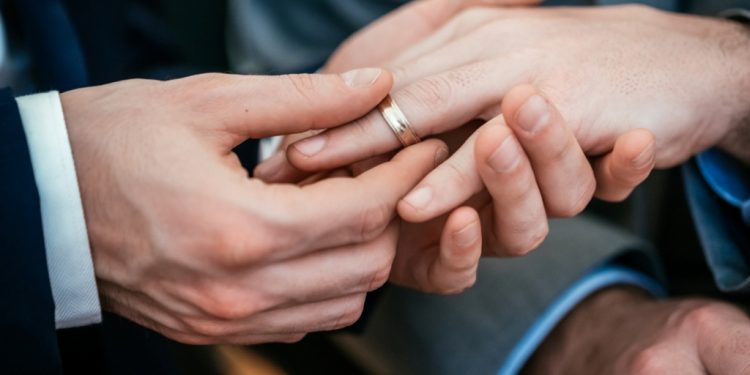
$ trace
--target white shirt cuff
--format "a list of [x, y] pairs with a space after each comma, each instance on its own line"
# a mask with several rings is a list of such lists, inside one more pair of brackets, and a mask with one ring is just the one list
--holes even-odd
[[36, 183], [39, 192], [43, 230], [48, 270], [55, 307], [55, 320], [57, 328], [67, 328], [87, 325], [101, 322], [101, 309], [98, 296], [93, 264], [75, 168], [59, 94], [55, 92], [20, 97], [16, 99], [27, 139]]
[[285, 136], [274, 136], [272, 137], [264, 138], [260, 140], [259, 149], [259, 161], [263, 161], [271, 157], [275, 153], [277, 152]]

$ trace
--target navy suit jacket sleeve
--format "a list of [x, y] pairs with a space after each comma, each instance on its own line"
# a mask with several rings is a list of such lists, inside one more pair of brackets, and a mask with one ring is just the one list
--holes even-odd
[[14, 97], [10, 89], [1, 89], [0, 94], [0, 326], [0, 361], [4, 373], [60, 373], [60, 363], [54, 317], [54, 306], [47, 268], [38, 194], [34, 178], [30, 157], [23, 127]]

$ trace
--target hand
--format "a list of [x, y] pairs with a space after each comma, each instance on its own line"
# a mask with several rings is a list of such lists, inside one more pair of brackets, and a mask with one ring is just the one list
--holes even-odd
[[75, 161], [98, 284], [103, 307], [184, 343], [250, 343], [297, 340], [310, 331], [333, 329], [352, 323], [359, 316], [366, 292], [380, 286], [389, 275], [396, 244], [398, 224], [393, 221], [397, 201], [435, 165], [435, 155], [446, 153], [443, 145], [436, 140], [402, 152], [393, 159], [355, 178], [332, 178], [300, 187], [289, 185], [269, 185], [248, 176], [231, 149], [247, 139], [335, 126], [358, 118], [375, 106], [391, 88], [391, 75], [376, 69], [338, 75], [254, 77], [211, 74], [164, 82], [135, 80], [62, 93], [62, 101]]
[[325, 66], [324, 71], [333, 73], [342, 72], [355, 68], [369, 66], [374, 66], [386, 64], [403, 52], [411, 48], [423, 39], [439, 30], [446, 29], [445, 25], [451, 23], [455, 16], [465, 10], [479, 5], [488, 6], [525, 6], [539, 4], [544, 0], [422, 0], [410, 2], [377, 20], [348, 38], [337, 50]]
[[[742, 97], [748, 71], [745, 64], [750, 38], [743, 27], [729, 21], [667, 13], [640, 6], [630, 5], [613, 7], [573, 8], [474, 8], [464, 12], [442, 29], [387, 64], [396, 68], [396, 89], [393, 95], [421, 137], [441, 133], [477, 118], [488, 120], [500, 112], [499, 104], [511, 88], [530, 83], [539, 88], [549, 100], [557, 105], [585, 152], [591, 155], [602, 155], [611, 150], [618, 136], [631, 129], [644, 128], [653, 132], [658, 140], [657, 167], [674, 166], [698, 152], [719, 142], [730, 128], [742, 122], [749, 109]], [[398, 147], [398, 143], [376, 112], [356, 124], [325, 133], [326, 147], [312, 156], [292, 146], [288, 156], [295, 165], [309, 169], [324, 169]], [[361, 133], [371, 137], [364, 149]], [[359, 142], [350, 142], [357, 134]]]
[[[458, 127], [473, 118], [492, 119], [503, 109], [517, 112], [493, 120], [496, 124], [506, 121], [523, 147], [531, 166], [537, 167], [541, 148], [528, 148], [529, 141], [554, 133], [561, 136], [556, 155], [550, 152], [546, 156], [566, 159], [557, 178], [548, 178], [533, 170], [542, 198], [546, 216], [572, 216], [585, 206], [593, 189], [580, 153], [595, 160], [596, 195], [606, 200], [620, 200], [645, 177], [640, 164], [633, 174], [618, 174], [608, 166], [613, 161], [650, 163], [649, 152], [656, 152], [655, 164], [661, 167], [671, 166], [716, 143], [745, 116], [747, 106], [741, 99], [746, 68], [743, 45], [748, 39], [741, 27], [724, 21], [674, 15], [636, 6], [629, 7], [540, 9], [474, 9], [463, 13], [430, 37], [389, 63], [397, 67], [397, 89], [393, 94], [421, 137]], [[338, 128], [292, 146], [286, 155], [295, 166], [307, 170], [325, 169], [387, 151], [399, 144], [377, 112], [349, 126]], [[422, 210], [408, 210], [399, 206], [400, 214], [413, 220], [427, 220], [448, 211], [484, 188], [479, 173], [468, 166], [476, 136], [439, 168], [444, 179], [432, 184], [435, 188]], [[525, 130], [516, 118], [524, 102], [506, 103], [513, 97], [549, 104], [554, 103], [560, 108], [558, 123], [564, 123], [570, 131]], [[546, 225], [539, 224], [540, 210], [525, 210], [515, 204], [517, 212], [532, 212], [515, 227], [522, 231], [520, 243], [498, 253], [524, 254], [545, 235]], [[528, 81], [538, 87], [538, 95], [529, 95]], [[317, 153], [311, 153], [309, 145], [322, 145]], [[580, 145], [581, 152], [576, 151], [571, 138]], [[427, 182], [423, 181], [412, 193], [416, 193]], [[657, 136], [655, 145], [648, 131]], [[642, 26], [633, 29], [633, 19]]]
[[579, 374], [583, 373], [652, 374], [746, 374], [750, 367], [750, 321], [743, 312], [728, 304], [708, 300], [684, 299], [661, 301], [654, 300], [636, 290], [622, 287], [615, 287], [596, 294], [579, 305], [551, 333], [527, 364], [524, 373], [529, 374]]

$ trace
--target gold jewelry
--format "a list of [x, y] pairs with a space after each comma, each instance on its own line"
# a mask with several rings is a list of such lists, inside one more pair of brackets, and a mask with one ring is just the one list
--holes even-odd
[[390, 95], [387, 95], [383, 101], [377, 106], [382, 116], [394, 133], [403, 146], [406, 147], [420, 142], [421, 140], [412, 129], [408, 120], [404, 114]]

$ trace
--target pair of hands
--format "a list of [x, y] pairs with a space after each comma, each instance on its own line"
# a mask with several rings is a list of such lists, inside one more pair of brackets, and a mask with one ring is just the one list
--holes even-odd
[[[394, 215], [397, 203], [415, 184], [449, 155], [446, 145], [435, 139], [402, 151], [394, 159], [352, 177], [348, 171], [329, 172], [300, 184], [268, 184], [248, 176], [232, 149], [245, 140], [333, 127], [364, 117], [392, 88], [392, 74], [380, 69], [362, 69], [336, 75], [300, 75], [273, 77], [253, 77], [211, 74], [164, 82], [132, 80], [62, 93], [61, 97], [83, 203], [97, 281], [103, 307], [176, 340], [193, 344], [295, 341], [312, 331], [337, 329], [351, 324], [360, 317], [366, 293], [383, 285], [390, 277], [410, 280], [416, 272], [431, 283], [434, 275], [448, 274], [442, 285], [467, 285], [465, 280], [456, 281], [454, 260], [429, 253], [408, 259], [409, 267], [392, 267], [407, 260], [396, 252], [400, 226]], [[465, 246], [478, 246], [465, 240], [465, 217], [458, 216], [450, 221], [458, 226], [457, 234], [447, 233], [443, 245], [459, 254]], [[446, 15], [467, 5], [455, 4], [446, 9]], [[473, 278], [474, 270], [466, 269], [460, 277]]]
[[[419, 29], [414, 19], [428, 19], [421, 33], [393, 39], [401, 50], [435, 31], [401, 55], [424, 56], [425, 68], [396, 68], [395, 97], [422, 136], [458, 127], [475, 118], [490, 120], [443, 164], [449, 150], [438, 139], [403, 150], [393, 160], [369, 169], [376, 161], [348, 171], [334, 168], [392, 150], [398, 145], [379, 115], [366, 115], [393, 88], [390, 74], [377, 70], [321, 76], [247, 77], [208, 75], [167, 82], [131, 81], [68, 92], [62, 98], [82, 194], [97, 276], [105, 307], [177, 340], [189, 343], [294, 341], [310, 331], [332, 329], [350, 324], [359, 316], [365, 294], [389, 279], [430, 291], [453, 292], [471, 285], [482, 246], [481, 231], [498, 234], [486, 248], [520, 254], [534, 245], [500, 247], [509, 240], [498, 235], [507, 232], [522, 240], [534, 224], [546, 226], [546, 216], [526, 218], [522, 212], [546, 212], [551, 204], [539, 170], [556, 171], [546, 160], [565, 165], [565, 172], [591, 167], [581, 155], [597, 156], [596, 177], [609, 174], [617, 191], [628, 192], [651, 168], [637, 168], [638, 178], [620, 180], [617, 170], [652, 146], [644, 132], [627, 133], [628, 129], [646, 126], [660, 107], [630, 92], [585, 87], [585, 71], [545, 71], [543, 62], [551, 58], [574, 60], [597, 52], [576, 50], [573, 40], [581, 27], [600, 18], [593, 10], [569, 11], [562, 16], [548, 10], [472, 10], [453, 17], [466, 3], [433, 0], [416, 3], [369, 29], [380, 32], [398, 25]], [[332, 170], [299, 185], [270, 183], [248, 178], [231, 149], [246, 139], [332, 127], [362, 118], [355, 125], [328, 131], [324, 154], [295, 159], [296, 146], [288, 149], [289, 160], [309, 171]], [[542, 96], [561, 107], [560, 115], [551, 104], [547, 130], [522, 136], [512, 127], [521, 124], [521, 105], [537, 88], [509, 89], [527, 82], [544, 89]], [[435, 198], [442, 205], [429, 211], [413, 210], [420, 224], [394, 220], [396, 207], [407, 219], [409, 204], [399, 201], [413, 188], [432, 179]], [[517, 162], [510, 172], [489, 174], [489, 156], [504, 141], [517, 142]], [[620, 112], [602, 111], [597, 102], [581, 110], [575, 122], [576, 95], [565, 101], [566, 85], [593, 94], [587, 100], [609, 100], [623, 108]], [[649, 13], [648, 30], [664, 38], [663, 18], [678, 17], [627, 7], [627, 17], [608, 10], [609, 21]], [[530, 144], [556, 143], [562, 133], [569, 141], [548, 159], [537, 159], [529, 153]], [[713, 100], [703, 99], [715, 125], [711, 129], [721, 134], [732, 122], [715, 108], [729, 112], [731, 105], [713, 106]], [[358, 48], [356, 42], [368, 39], [368, 31], [351, 40], [330, 64], [331, 72]], [[305, 175], [282, 159], [270, 181]], [[629, 56], [643, 36], [630, 32], [622, 42], [621, 56]], [[739, 30], [719, 21], [696, 21], [717, 28], [711, 35], [735, 35]], [[367, 49], [373, 62], [395, 60], [396, 50]], [[505, 47], [492, 52], [484, 33], [497, 28]], [[515, 198], [502, 201], [505, 182], [529, 203], [519, 209]], [[710, 41], [673, 32], [670, 36], [696, 44], [684, 53], [698, 50]], [[655, 91], [683, 83], [676, 79], [651, 82]], [[577, 191], [572, 172], [566, 172], [564, 191]], [[458, 209], [451, 209], [482, 190], [483, 183], [491, 189]], [[450, 62], [459, 46], [470, 53], [465, 60]], [[716, 78], [726, 91], [737, 86], [737, 80]], [[543, 42], [551, 34], [565, 46], [545, 53], [556, 44]], [[599, 20], [597, 33], [585, 33], [591, 37], [607, 31], [605, 21]], [[501, 98], [508, 121], [496, 118]], [[693, 128], [681, 122], [669, 134]], [[633, 108], [644, 108], [623, 118], [615, 116]], [[442, 184], [441, 173], [459, 184]], [[516, 221], [501, 220], [509, 211]], [[458, 185], [455, 194], [444, 188]], [[560, 194], [565, 205], [571, 195]], [[480, 213], [494, 219], [480, 221]]]
[[[371, 26], [345, 43], [328, 64], [328, 72], [359, 66], [384, 65], [395, 73], [395, 89], [393, 95], [421, 137], [437, 136], [453, 146], [452, 156], [424, 178], [397, 206], [403, 220], [398, 253], [422, 253], [427, 242], [433, 252], [452, 254], [441, 247], [441, 232], [452, 227], [446, 222], [459, 215], [481, 221], [485, 254], [518, 255], [533, 250], [546, 235], [547, 217], [577, 215], [593, 196], [612, 201], [622, 200], [656, 167], [673, 167], [710, 146], [720, 146], [747, 162], [747, 152], [736, 146], [737, 134], [747, 134], [748, 103], [743, 103], [747, 82], [748, 35], [740, 26], [719, 20], [669, 14], [638, 6], [570, 9], [471, 9], [430, 31], [430, 36], [400, 35], [401, 30], [422, 17], [435, 21], [441, 13], [429, 14], [440, 0], [415, 3]], [[745, 373], [750, 365], [746, 348], [750, 341], [750, 322], [741, 311], [722, 303], [690, 299], [658, 302], [629, 291], [627, 297], [604, 297], [605, 303], [583, 303], [561, 327], [563, 339], [553, 335], [531, 364], [531, 372], [548, 373], [616, 372], [641, 373], [679, 373]], [[377, 111], [357, 121], [290, 144], [287, 149], [256, 169], [256, 175], [268, 181], [291, 181], [316, 172], [356, 163], [377, 164], [370, 159], [400, 146]], [[471, 247], [453, 259], [459, 271], [471, 270], [481, 251]], [[393, 50], [363, 48], [382, 40], [398, 40]], [[479, 128], [466, 123], [480, 118]], [[596, 317], [602, 317], [596, 326], [589, 324]]]
[[[398, 205], [399, 216], [405, 220], [398, 253], [425, 253], [424, 243], [430, 243], [430, 251], [442, 253], [440, 225], [434, 221], [449, 223], [441, 229], [450, 232], [452, 215], [461, 216], [461, 223], [481, 222], [484, 253], [504, 256], [524, 254], [537, 247], [547, 234], [547, 218], [578, 215], [594, 196], [609, 201], [623, 200], [656, 167], [672, 167], [711, 146], [726, 142], [733, 129], [741, 128], [750, 108], [743, 101], [747, 83], [748, 35], [740, 26], [727, 21], [666, 13], [640, 6], [577, 8], [470, 8], [450, 17], [456, 2], [429, 0], [409, 4], [354, 36], [335, 53], [325, 70], [334, 72], [361, 66], [382, 65], [395, 72], [393, 97], [406, 114], [418, 136], [437, 136], [455, 148], [450, 158], [421, 181]], [[269, 182], [295, 182], [310, 173], [351, 165], [399, 148], [399, 143], [377, 110], [354, 122], [296, 142], [257, 168], [255, 175]], [[466, 271], [479, 257], [480, 250], [474, 245], [453, 259]], [[405, 234], [422, 232], [419, 244]], [[479, 119], [478, 129], [466, 124]]]

